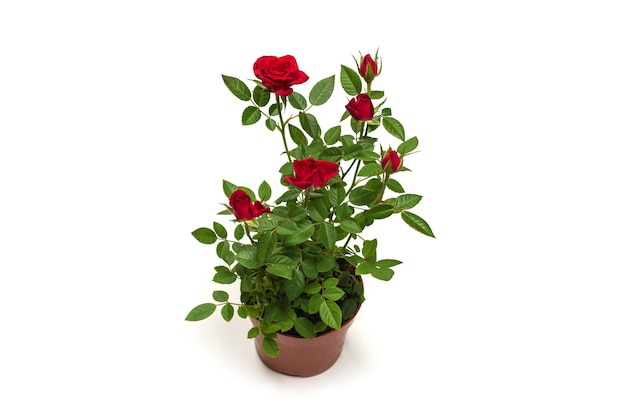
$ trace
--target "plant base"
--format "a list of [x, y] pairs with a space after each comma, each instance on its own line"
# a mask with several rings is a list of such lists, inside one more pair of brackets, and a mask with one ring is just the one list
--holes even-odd
[[262, 344], [263, 337], [260, 333], [255, 339], [256, 352], [265, 365], [274, 371], [288, 375], [304, 377], [311, 377], [322, 373], [335, 364], [342, 352], [347, 333], [356, 315], [356, 313], [350, 320], [344, 323], [340, 329], [331, 331], [313, 338], [301, 338], [283, 334], [278, 334], [277, 341], [279, 348], [279, 355], [275, 358], [270, 357], [263, 351]]

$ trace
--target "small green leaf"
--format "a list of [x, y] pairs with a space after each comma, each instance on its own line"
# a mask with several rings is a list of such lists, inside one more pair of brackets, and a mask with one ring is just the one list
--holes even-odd
[[217, 302], [225, 302], [228, 300], [229, 296], [227, 292], [221, 290], [217, 290], [213, 292], [213, 299]]
[[273, 119], [269, 118], [265, 121], [266, 128], [273, 132], [276, 128], [277, 126], [277, 124]]
[[352, 69], [344, 65], [341, 65], [340, 74], [340, 82], [345, 92], [350, 96], [355, 96], [361, 93], [362, 88], [362, 84], [360, 75]]
[[336, 301], [340, 299], [344, 296], [345, 292], [339, 288], [335, 287], [330, 288], [324, 290], [324, 296], [327, 300]]
[[364, 177], [368, 177], [377, 176], [383, 174], [384, 171], [380, 164], [376, 163], [368, 163], [363, 166], [358, 172], [358, 176]]
[[337, 303], [331, 300], [323, 300], [319, 308], [320, 317], [325, 324], [334, 329], [340, 329], [342, 320], [342, 315], [341, 310], [337, 304]]
[[311, 295], [315, 294], [319, 294], [322, 288], [321, 284], [317, 282], [312, 282], [314, 283], [309, 283], [304, 289], [304, 293]]
[[400, 144], [397, 149], [398, 152], [403, 155], [407, 154], [417, 148], [418, 144], [418, 138], [415, 136], [411, 138]]
[[249, 101], [251, 97], [251, 93], [248, 87], [240, 80], [234, 77], [222, 75], [222, 79], [226, 86], [231, 92], [233, 94], [238, 98], [243, 101]]
[[283, 244], [288, 246], [295, 245], [299, 244], [306, 241], [313, 235], [315, 231], [315, 227], [310, 223], [306, 223], [302, 228], [299, 224], [299, 229], [294, 233], [290, 235], [285, 236], [284, 241], [283, 239]]
[[221, 314], [224, 320], [228, 322], [233, 318], [234, 314], [234, 308], [231, 304], [227, 304], [223, 306], [221, 310]]
[[261, 235], [257, 243], [257, 260], [262, 263], [268, 260], [271, 256], [276, 248], [277, 244], [277, 238], [275, 234], [270, 231]]
[[331, 96], [334, 89], [335, 76], [333, 75], [316, 83], [311, 90], [309, 96], [309, 100], [312, 105], [318, 106], [323, 104], [327, 102]]
[[299, 121], [302, 127], [307, 134], [313, 139], [317, 139], [321, 137], [321, 129], [317, 120], [315, 116], [311, 114], [307, 113], [299, 113]]
[[268, 201], [271, 197], [271, 188], [269, 184], [264, 180], [260, 185], [258, 190], [259, 200], [263, 201], [264, 202]]
[[213, 225], [214, 230], [218, 237], [224, 239], [227, 237], [227, 231], [224, 226], [217, 222], [214, 222]]
[[417, 215], [407, 211], [403, 211], [401, 215], [402, 219], [412, 228], [423, 234], [434, 238], [435, 237], [430, 227], [425, 220]]
[[341, 134], [341, 126], [336, 126], [329, 129], [324, 136], [324, 141], [325, 141], [327, 145], [332, 145], [336, 143], [339, 139]]
[[253, 99], [256, 104], [260, 107], [263, 107], [268, 104], [271, 97], [271, 93], [267, 89], [257, 85], [254, 89], [253, 92]]
[[377, 260], [376, 265], [380, 267], [384, 267], [388, 268], [393, 267], [402, 263], [401, 261], [392, 259], [380, 259], [382, 260]]
[[293, 91], [287, 98], [290, 104], [296, 109], [300, 110], [304, 110], [307, 106], [307, 102], [305, 97], [299, 93]]
[[323, 298], [321, 294], [314, 294], [309, 301], [308, 309], [310, 314], [314, 314], [318, 312], [323, 301]]
[[239, 250], [235, 257], [238, 262], [245, 267], [253, 269], [260, 267], [260, 264], [257, 257], [257, 251], [255, 247], [251, 246], [247, 246], [247, 247]]
[[243, 111], [241, 120], [243, 125], [250, 125], [254, 124], [259, 121], [261, 117], [261, 113], [259, 109], [255, 106], [248, 106]]
[[337, 239], [337, 233], [334, 226], [330, 223], [324, 222], [319, 227], [319, 236], [320, 240], [327, 250], [334, 250]]
[[397, 197], [395, 205], [397, 209], [404, 210], [409, 209], [417, 205], [421, 200], [422, 196], [414, 194], [404, 194]]
[[380, 91], [372, 90], [370, 94], [372, 100], [378, 100], [383, 98], [384, 96], [384, 91]]
[[377, 239], [374, 239], [370, 240], [365, 240], [363, 243], [363, 248], [362, 253], [365, 259], [369, 261], [371, 260], [375, 260], [376, 259], [376, 255], [377, 245], [378, 244]]
[[226, 197], [229, 198], [234, 191], [238, 189], [238, 187], [234, 184], [226, 180], [223, 180], [222, 185], [222, 187]]
[[208, 228], [203, 227], [199, 228], [192, 232], [192, 234], [200, 243], [207, 244], [213, 244], [217, 239], [216, 234], [212, 230]]
[[269, 357], [274, 358], [278, 357], [279, 351], [278, 345], [275, 339], [265, 336], [262, 342], [262, 346], [264, 351]]
[[191, 321], [197, 321], [202, 320], [208, 317], [213, 314], [216, 309], [216, 305], [212, 303], [206, 303], [199, 305], [192, 309], [184, 320]]
[[293, 267], [289, 265], [281, 264], [269, 264], [267, 268], [266, 267], [266, 272], [272, 275], [280, 277], [287, 279], [292, 279], [293, 273]]
[[390, 280], [393, 276], [394, 275], [394, 271], [388, 268], [381, 268], [375, 270], [375, 271], [371, 273], [372, 276], [376, 278], [381, 280], [386, 281]]
[[314, 326], [312, 322], [308, 319], [304, 317], [298, 317], [295, 322], [295, 328], [298, 333], [305, 338], [312, 338], [316, 336], [313, 330]]
[[306, 137], [302, 131], [297, 127], [295, 125], [289, 124], [288, 127], [289, 132], [290, 136], [294, 143], [298, 145], [308, 146], [308, 141]]
[[244, 227], [240, 224], [238, 224], [235, 229], [234, 233], [235, 237], [237, 240], [241, 240], [243, 237], [245, 233], [245, 231]]
[[340, 228], [345, 231], [351, 233], [358, 233], [362, 232], [362, 229], [354, 220], [350, 219], [345, 219], [347, 220], [343, 220], [340, 224]]
[[296, 274], [300, 272], [292, 271], [292, 276], [291, 280], [287, 280], [284, 284], [285, 288], [285, 292], [289, 300], [292, 301], [302, 294], [305, 286], [305, 281], [304, 277], [302, 273]]
[[396, 180], [392, 178], [389, 178], [387, 183], [387, 187], [391, 190], [397, 193], [404, 193], [405, 191], [401, 184]]
[[215, 266], [216, 273], [213, 278], [213, 281], [220, 284], [231, 284], [236, 280], [237, 276], [226, 267], [224, 266]]
[[252, 339], [259, 335], [260, 331], [261, 330], [257, 327], [253, 327], [248, 331], [247, 336], [247, 338]]
[[358, 206], [369, 205], [375, 200], [378, 195], [378, 190], [370, 190], [364, 187], [358, 187], [352, 191], [349, 197], [351, 203]]
[[358, 275], [372, 274], [377, 268], [375, 264], [367, 262], [363, 262], [357, 266], [355, 273]]
[[405, 140], [405, 136], [404, 129], [402, 125], [399, 121], [394, 118], [390, 117], [384, 117], [382, 123], [383, 121], [383, 126], [390, 134], [403, 141]]

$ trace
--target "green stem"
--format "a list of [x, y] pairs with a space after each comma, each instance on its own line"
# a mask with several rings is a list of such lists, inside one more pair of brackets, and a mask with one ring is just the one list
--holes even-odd
[[293, 163], [290, 155], [289, 152], [287, 144], [285, 130], [286, 124], [283, 119], [283, 114], [281, 109], [280, 96], [276, 95], [276, 100], [281, 128], [280, 130], [283, 142], [284, 147], [288, 158], [289, 163]]

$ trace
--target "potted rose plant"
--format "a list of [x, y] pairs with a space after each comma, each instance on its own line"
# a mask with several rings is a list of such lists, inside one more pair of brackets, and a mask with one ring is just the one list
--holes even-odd
[[242, 125], [252, 125], [263, 120], [266, 128], [278, 134], [284, 147], [284, 159], [278, 167], [282, 192], [271, 202], [272, 190], [267, 180], [255, 185], [237, 185], [223, 179], [223, 189], [228, 202], [220, 213], [228, 217], [230, 229], [218, 222], [195, 230], [191, 234], [202, 244], [216, 244], [216, 252], [223, 263], [215, 267], [214, 282], [226, 285], [238, 282], [238, 297], [234, 301], [226, 290], [213, 291], [213, 301], [200, 304], [189, 312], [186, 319], [192, 321], [206, 319], [219, 308], [222, 317], [228, 322], [235, 316], [252, 319], [248, 338], [255, 338], [258, 354], [268, 366], [288, 374], [313, 375], [327, 369], [338, 357], [345, 335], [337, 337], [335, 356], [317, 369], [304, 371], [291, 364], [285, 368], [274, 361], [291, 355], [285, 351], [295, 342], [307, 342], [346, 330], [365, 299], [363, 281], [365, 275], [387, 281], [394, 275], [393, 267], [402, 261], [377, 258], [378, 239], [367, 235], [365, 230], [375, 222], [399, 215], [409, 227], [427, 236], [435, 236], [425, 220], [412, 211], [422, 196], [406, 192], [398, 179], [401, 173], [409, 171], [405, 160], [418, 148], [418, 137], [406, 137], [403, 126], [385, 105], [385, 92], [371, 88], [383, 66], [377, 52], [373, 57], [369, 54], [354, 59], [354, 68], [341, 64], [339, 76], [341, 86], [350, 99], [337, 115], [337, 124], [323, 131], [312, 112], [327, 102], [334, 91], [335, 75], [325, 78], [313, 85], [307, 97], [293, 90], [295, 86], [308, 82], [309, 76], [299, 68], [294, 56], [262, 56], [254, 62], [252, 88], [236, 77], [222, 75], [223, 82], [233, 95], [247, 104], [242, 113]]

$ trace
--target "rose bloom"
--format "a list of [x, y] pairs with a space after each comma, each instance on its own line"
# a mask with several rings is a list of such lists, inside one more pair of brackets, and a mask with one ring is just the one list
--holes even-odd
[[[359, 69], [360, 74], [366, 81], [371, 82], [378, 74], [378, 66], [375, 60], [370, 56], [372, 55], [368, 54], [362, 58]], [[372, 70], [368, 77], [368, 69]]]
[[349, 102], [345, 107], [353, 118], [359, 121], [367, 121], [372, 119], [374, 115], [374, 107], [372, 102], [368, 94], [362, 93], [353, 98]]
[[259, 201], [252, 203], [249, 195], [243, 189], [237, 189], [230, 195], [229, 202], [235, 216], [239, 220], [250, 220], [259, 216], [265, 213], [271, 212], [270, 208], [266, 207]]
[[394, 150], [389, 150], [383, 157], [381, 163], [382, 168], [385, 170], [390, 163], [391, 165], [392, 172], [396, 172], [400, 169], [402, 161], [398, 153]]
[[281, 57], [269, 56], [263, 56], [257, 59], [253, 66], [253, 70], [255, 75], [268, 90], [280, 96], [289, 96], [293, 91], [292, 86], [296, 84], [301, 84], [307, 81], [309, 78], [307, 74], [300, 70], [294, 57], [290, 55], [286, 55]]
[[312, 158], [307, 158], [303, 160], [294, 160], [293, 167], [295, 176], [285, 176], [284, 181], [302, 189], [306, 189], [310, 186], [317, 188], [324, 186], [330, 179], [338, 174], [338, 164], [330, 161], [320, 160], [315, 160]]

